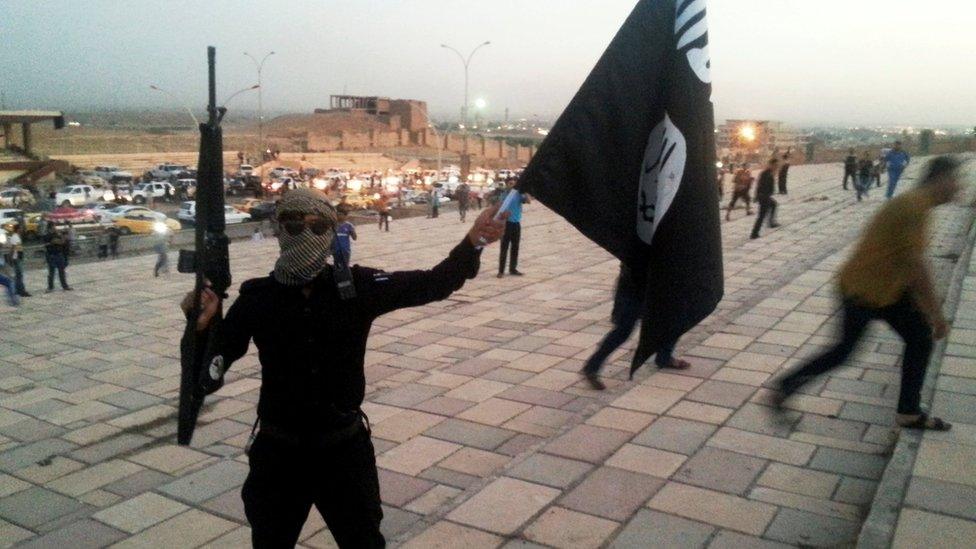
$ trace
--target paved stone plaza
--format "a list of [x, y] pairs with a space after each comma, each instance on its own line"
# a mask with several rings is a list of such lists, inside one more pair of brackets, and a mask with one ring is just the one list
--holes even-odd
[[[790, 197], [780, 199], [780, 228], [749, 241], [752, 220], [740, 209], [724, 227], [726, 295], [715, 314], [680, 341], [679, 354], [694, 364], [687, 372], [658, 372], [647, 366], [629, 383], [625, 376], [633, 340], [607, 364], [608, 391], [590, 391], [576, 373], [608, 328], [617, 262], [539, 204], [526, 206], [519, 277], [496, 278], [497, 246], [484, 253], [481, 275], [447, 301], [387, 315], [375, 323], [369, 342], [367, 413], [371, 419], [385, 507], [384, 530], [391, 544], [409, 547], [762, 547], [855, 544], [897, 438], [893, 425], [901, 345], [892, 332], [875, 325], [853, 361], [794, 400], [788, 423], [772, 421], [768, 406], [770, 376], [830, 344], [838, 321], [832, 277], [863, 224], [882, 201], [880, 188], [863, 204], [839, 188], [840, 165], [792, 167]], [[178, 342], [184, 322], [177, 303], [193, 282], [186, 274], [152, 278], [153, 256], [69, 267], [74, 293], [43, 294], [44, 272], [28, 272], [28, 288], [36, 294], [19, 309], [0, 308], [0, 543], [42, 547], [244, 547], [250, 540], [239, 494], [248, 466], [242, 450], [253, 422], [260, 383], [256, 349], [233, 365], [224, 388], [207, 403], [191, 449], [175, 446], [175, 404], [179, 379]], [[938, 539], [974, 540], [976, 487], [976, 264], [972, 263], [948, 346], [939, 347], [942, 371], [934, 408], [958, 425], [950, 434], [920, 436], [921, 445], [897, 528], [896, 544], [918, 548]], [[439, 218], [396, 221], [388, 234], [361, 225], [354, 262], [390, 269], [430, 267], [443, 257], [467, 230], [450, 210]], [[941, 208], [933, 225], [932, 258], [942, 292], [949, 288], [974, 210], [956, 205]], [[232, 267], [236, 282], [268, 273], [276, 253], [276, 241], [234, 243]], [[314, 509], [300, 538], [303, 547], [334, 547], [331, 536]]]

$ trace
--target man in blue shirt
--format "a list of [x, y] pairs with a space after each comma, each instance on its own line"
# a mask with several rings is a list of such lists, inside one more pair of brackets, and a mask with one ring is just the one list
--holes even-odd
[[885, 158], [888, 174], [888, 185], [886, 194], [886, 198], [891, 199], [895, 192], [899, 180], [905, 168], [910, 163], [910, 157], [902, 148], [902, 142], [896, 141], [893, 149], [888, 152]]
[[[520, 240], [522, 209], [522, 203], [527, 200], [520, 192], [514, 191], [517, 195], [508, 208], [509, 215], [507, 219], [504, 235], [501, 240], [501, 246], [499, 264], [498, 278], [503, 278], [509, 249], [511, 250], [511, 259], [509, 265], [509, 274], [516, 276], [523, 276], [517, 269], [517, 265]], [[506, 182], [507, 189], [512, 193], [516, 182], [516, 178], [509, 178]]]

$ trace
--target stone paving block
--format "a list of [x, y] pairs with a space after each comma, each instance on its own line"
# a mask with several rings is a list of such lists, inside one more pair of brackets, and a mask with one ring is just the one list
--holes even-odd
[[573, 459], [598, 463], [602, 462], [627, 441], [632, 436], [626, 432], [587, 425], [579, 425], [545, 445], [545, 451], [557, 455]]
[[740, 352], [729, 359], [726, 363], [726, 367], [769, 373], [776, 372], [785, 361], [785, 357], [775, 355], [763, 354], [748, 352]]
[[486, 450], [494, 450], [516, 435], [514, 431], [452, 418], [444, 421], [426, 430], [423, 435], [452, 442], [466, 446], [470, 446]]
[[796, 431], [811, 433], [828, 437], [846, 439], [856, 441], [860, 441], [867, 428], [867, 423], [828, 417], [814, 414], [804, 414], [800, 421], [796, 426]]
[[439, 467], [456, 471], [474, 476], [487, 477], [508, 463], [511, 458], [507, 456], [473, 448], [462, 448], [439, 463]]
[[723, 424], [732, 414], [734, 409], [697, 402], [685, 401], [681, 401], [667, 411], [667, 415], [677, 417], [701, 421], [717, 425]]
[[894, 409], [880, 406], [855, 402], [845, 402], [838, 416], [841, 418], [884, 426], [890, 426], [894, 425]]
[[461, 490], [448, 486], [436, 484], [433, 488], [404, 506], [404, 509], [422, 515], [429, 515], [434, 513], [437, 509], [446, 504], [461, 493]]
[[63, 528], [48, 533], [40, 537], [31, 540], [19, 547], [34, 549], [39, 549], [53, 547], [70, 547], [74, 549], [93, 549], [106, 547], [125, 537], [125, 533], [91, 520], [81, 520]]
[[913, 475], [949, 482], [965, 484], [976, 488], [976, 446], [955, 443], [925, 438], [922, 442], [916, 459]]
[[74, 499], [40, 487], [35, 487], [21, 491], [0, 500], [0, 518], [26, 528], [35, 529], [39, 526], [64, 516], [77, 512], [86, 506]]
[[770, 378], [770, 374], [765, 372], [742, 369], [730, 367], [726, 367], [719, 370], [710, 377], [715, 380], [747, 385], [760, 386]]
[[511, 387], [511, 384], [483, 379], [472, 379], [472, 380], [443, 394], [446, 397], [475, 402], [482, 402], [489, 399]]
[[120, 460], [106, 461], [64, 476], [47, 483], [46, 488], [71, 496], [76, 497], [138, 472], [142, 469], [139, 465]]
[[444, 393], [447, 389], [438, 386], [409, 383], [385, 392], [381, 395], [375, 397], [374, 401], [383, 404], [402, 407], [410, 407]]
[[208, 542], [237, 527], [235, 523], [195, 509], [191, 509], [183, 513], [167, 520], [148, 529], [115, 545], [116, 549], [167, 547], [192, 547]]
[[20, 527], [0, 519], [0, 540], [4, 547], [12, 546], [35, 535], [32, 531]]
[[573, 396], [561, 392], [520, 385], [516, 385], [498, 394], [499, 398], [530, 404], [558, 408], [573, 400]]
[[648, 507], [660, 511], [758, 536], [762, 534], [776, 513], [777, 507], [763, 503], [751, 501], [743, 498], [675, 482], [671, 482], [662, 487], [650, 501]]
[[378, 467], [378, 474], [382, 499], [384, 503], [400, 507], [428, 491], [436, 485], [432, 482]]
[[537, 453], [530, 456], [507, 471], [508, 476], [559, 488], [567, 488], [594, 467], [587, 463], [541, 453]]
[[779, 506], [797, 509], [820, 515], [852, 520], [857, 521], [860, 516], [860, 509], [856, 506], [826, 499], [815, 498], [791, 492], [783, 491], [762, 487], [755, 487], [749, 493], [750, 499], [766, 502]]
[[31, 487], [31, 483], [23, 481], [13, 476], [0, 473], [0, 499]]
[[630, 549], [634, 548], [661, 549], [668, 549], [677, 547], [688, 548], [705, 547], [715, 528], [710, 525], [646, 509], [640, 509], [626, 525], [609, 546], [614, 549]]
[[[950, 515], [976, 522], [976, 487], [963, 484], [932, 479], [923, 477], [913, 476], [908, 487], [905, 497], [905, 505], [936, 513]], [[869, 491], [873, 497], [874, 490]]]
[[192, 473], [161, 487], [160, 491], [179, 500], [191, 503], [199, 503], [242, 485], [247, 475], [249, 469], [247, 465], [236, 461], [221, 461]]
[[771, 436], [748, 432], [728, 427], [723, 427], [708, 441], [708, 445], [719, 448], [766, 459], [797, 465], [802, 465], [806, 464], [816, 447], [812, 445]]
[[450, 417], [455, 416], [461, 412], [475, 405], [474, 402], [439, 396], [413, 406], [414, 409], [432, 414]]
[[594, 426], [610, 428], [633, 433], [640, 432], [653, 422], [656, 416], [638, 412], [610, 407], [605, 407], [586, 420], [586, 423]]
[[823, 499], [829, 499], [837, 486], [840, 479], [838, 475], [811, 470], [780, 463], [772, 462], [767, 467], [757, 481], [759, 485]]
[[202, 549], [236, 549], [248, 546], [251, 542], [251, 529], [247, 527], [239, 527], [202, 546]]
[[166, 445], [149, 449], [126, 458], [135, 463], [170, 474], [208, 459], [211, 456], [187, 447], [172, 445]]
[[11, 472], [24, 468], [44, 459], [67, 452], [74, 448], [74, 444], [56, 438], [42, 440], [20, 446], [0, 454], [0, 471]]
[[600, 467], [591, 473], [578, 485], [560, 500], [560, 505], [582, 512], [618, 521], [625, 520], [646, 502], [665, 482], [661, 479], [612, 467]]
[[490, 398], [466, 410], [457, 416], [461, 419], [494, 426], [499, 426], [516, 416], [530, 409], [532, 406], [528, 404], [497, 398]]
[[944, 391], [939, 391], [935, 394], [931, 410], [932, 414], [942, 417], [948, 421], [953, 422], [961, 422], [971, 424], [976, 424], [976, 395], [955, 393]]
[[423, 436], [418, 436], [388, 451], [377, 458], [377, 465], [393, 471], [409, 475], [416, 475], [440, 461], [461, 448], [461, 446], [457, 444]]
[[493, 549], [501, 545], [503, 539], [495, 535], [442, 520], [436, 523], [418, 535], [409, 540], [403, 545], [403, 549]]
[[724, 425], [747, 431], [778, 437], [788, 437], [793, 429], [793, 425], [799, 420], [801, 413], [789, 410], [777, 411], [769, 407], [747, 402], [740, 407]]
[[139, 472], [117, 481], [102, 487], [105, 490], [124, 497], [131, 497], [173, 481], [173, 477], [153, 470], [143, 470]]
[[69, 457], [81, 461], [92, 464], [101, 462], [151, 443], [153, 439], [147, 436], [124, 432], [117, 434], [94, 444], [82, 447], [68, 453]]
[[502, 476], [488, 485], [447, 515], [447, 519], [499, 534], [511, 535], [560, 494], [556, 489]]
[[714, 448], [705, 447], [687, 460], [674, 476], [674, 480], [719, 491], [741, 495], [745, 495], [757, 476], [761, 473], [767, 462], [765, 460]]
[[640, 384], [634, 387], [612, 402], [613, 406], [646, 413], [661, 414], [684, 397], [686, 393], [683, 391]]
[[404, 442], [422, 433], [446, 419], [445, 417], [412, 410], [405, 410], [389, 418], [377, 422], [372, 425], [372, 433], [374, 437], [397, 442]]
[[884, 456], [874, 455], [833, 448], [819, 447], [809, 464], [810, 468], [873, 480], [879, 479], [883, 472], [887, 461]]
[[688, 458], [684, 455], [651, 448], [634, 444], [626, 444], [606, 461], [606, 465], [630, 471], [666, 479], [670, 477]]
[[964, 547], [971, 546], [973, 541], [976, 537], [976, 522], [956, 518], [913, 509], [904, 509], [900, 515], [892, 546], [896, 549], [912, 549], [922, 547]]
[[649, 427], [632, 439], [632, 443], [638, 444], [685, 454], [693, 454], [715, 432], [716, 428], [708, 424], [683, 419], [667, 417], [659, 417]]
[[426, 469], [418, 477], [461, 489], [467, 489], [479, 483], [480, 478], [455, 471], [442, 468], [436, 466]]
[[202, 510], [206, 510], [224, 518], [230, 519], [245, 524], [248, 522], [245, 511], [243, 501], [241, 497], [241, 489], [237, 488], [228, 491], [218, 496], [205, 501], [202, 505]]
[[32, 483], [37, 484], [44, 484], [65, 475], [79, 470], [87, 466], [80, 462], [58, 456], [40, 461], [32, 465], [16, 471], [15, 475]]
[[145, 493], [93, 514], [93, 518], [124, 532], [135, 533], [172, 517], [188, 509], [186, 505], [154, 493]]
[[619, 525], [619, 523], [558, 507], [551, 507], [525, 529], [524, 535], [527, 539], [559, 548], [576, 549], [596, 548], [601, 547], [603, 543]]

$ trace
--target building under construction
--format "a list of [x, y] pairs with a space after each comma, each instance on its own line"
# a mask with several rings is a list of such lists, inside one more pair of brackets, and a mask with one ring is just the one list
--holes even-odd
[[344, 112], [373, 116], [378, 120], [389, 125], [391, 131], [403, 130], [417, 132], [427, 128], [427, 107], [426, 102], [412, 99], [392, 99], [384, 97], [372, 96], [330, 95], [330, 109], [316, 109], [314, 113], [321, 114]]

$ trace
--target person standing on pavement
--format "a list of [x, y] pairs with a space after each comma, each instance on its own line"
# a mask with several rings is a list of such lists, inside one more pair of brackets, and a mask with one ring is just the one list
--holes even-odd
[[759, 211], [750, 238], [755, 239], [759, 238], [759, 232], [763, 222], [768, 217], [768, 223], [770, 228], [775, 228], [780, 226], [775, 220], [776, 218], [777, 203], [773, 196], [775, 185], [775, 179], [774, 174], [778, 173], [779, 160], [773, 156], [768, 162], [767, 168], [761, 172], [757, 186], [756, 195], [756, 199], [759, 204]]
[[931, 161], [917, 187], [891, 200], [877, 213], [863, 233], [860, 242], [839, 273], [839, 288], [843, 301], [843, 319], [840, 341], [832, 348], [809, 362], [789, 371], [777, 380], [779, 392], [774, 403], [780, 410], [788, 399], [809, 382], [843, 364], [852, 353], [871, 321], [877, 319], [885, 320], [905, 343], [896, 421], [902, 428], [948, 430], [951, 426], [940, 418], [928, 416], [920, 407], [920, 395], [934, 342], [947, 334], [948, 324], [942, 313], [926, 258], [926, 251], [931, 213], [934, 207], [952, 202], [961, 189], [958, 179], [959, 161], [949, 156], [940, 156]]
[[507, 191], [517, 193], [507, 212], [509, 213], [500, 247], [498, 278], [502, 278], [505, 272], [506, 264], [510, 249], [509, 275], [518, 276], [524, 275], [517, 268], [521, 234], [522, 204], [528, 200], [522, 193], [514, 189], [517, 179], [513, 177], [506, 180]]
[[379, 229], [383, 230], [385, 225], [385, 232], [389, 232], [390, 216], [390, 209], [387, 197], [385, 195], [381, 195], [376, 204], [376, 208], [378, 213], [379, 225]]
[[54, 277], [56, 271], [63, 291], [71, 291], [72, 289], [68, 284], [66, 277], [67, 257], [67, 238], [50, 223], [43, 238], [45, 250], [45, 257], [48, 268], [48, 283], [46, 292], [49, 293], [54, 290]]
[[888, 183], [886, 195], [886, 199], [891, 199], [894, 195], [898, 183], [905, 168], [910, 162], [910, 158], [907, 152], [903, 150], [901, 141], [896, 141], [892, 150], [888, 152], [885, 158], [885, 162], [888, 173]]
[[858, 161], [853, 148], [850, 148], [844, 162], [843, 190], [848, 190], [848, 178], [850, 178], [852, 183], [856, 189], [857, 181], [857, 165]]
[[470, 197], [470, 188], [467, 182], [462, 182], [456, 190], [455, 195], [458, 205], [458, 209], [460, 220], [463, 224], [465, 222], [466, 214]]
[[109, 252], [113, 260], [118, 257], [118, 250], [120, 237], [120, 233], [117, 227], [112, 226], [108, 228], [108, 238]]
[[[602, 390], [606, 388], [599, 375], [606, 359], [629, 338], [641, 316], [643, 303], [643, 289], [635, 278], [630, 268], [621, 263], [614, 298], [614, 303], [611, 318], [614, 327], [606, 335], [593, 355], [588, 359], [581, 372], [591, 387], [596, 390]], [[655, 354], [655, 362], [658, 368], [683, 370], [690, 367], [689, 362], [672, 357], [677, 340], [666, 345]]]
[[348, 210], [344, 208], [336, 208], [337, 221], [336, 234], [334, 241], [334, 256], [338, 257], [345, 265], [351, 265], [351, 242], [358, 239], [355, 227], [352, 223], [348, 221]]
[[169, 273], [168, 262], [168, 258], [169, 244], [171, 243], [172, 233], [166, 230], [165, 232], [157, 234], [157, 241], [153, 248], [157, 254], [157, 261], [154, 267], [154, 277], [158, 277], [160, 272]]
[[7, 236], [8, 253], [7, 262], [13, 271], [16, 294], [21, 297], [31, 297], [25, 286], [23, 274], [23, 263], [24, 253], [21, 233], [23, 225], [19, 220], [18, 223], [14, 224]]
[[752, 215], [751, 209], [750, 196], [751, 187], [754, 180], [748, 164], [744, 163], [735, 174], [733, 180], [733, 188], [732, 197], [727, 210], [726, 221], [730, 221], [731, 213], [734, 208], [736, 203], [740, 198], [746, 203], [746, 215]]
[[[383, 515], [375, 456], [368, 420], [361, 409], [366, 389], [364, 366], [368, 335], [373, 321], [386, 313], [446, 299], [479, 273], [481, 247], [500, 239], [504, 220], [494, 221], [495, 210], [485, 210], [449, 256], [430, 270], [387, 272], [356, 265], [349, 270], [355, 293], [343, 300], [336, 281], [337, 275], [329, 262], [337, 217], [325, 194], [313, 189], [298, 189], [284, 196], [278, 210], [280, 254], [271, 276], [244, 281], [237, 298], [214, 334], [217, 359], [227, 368], [247, 352], [252, 337], [258, 349], [262, 383], [257, 409], [257, 435], [248, 452], [250, 468], [241, 493], [254, 547], [295, 547], [312, 505], [318, 509], [339, 548], [381, 548], [386, 544], [380, 526]], [[201, 296], [197, 330], [202, 332], [219, 312], [222, 304], [214, 292], [206, 289]], [[187, 313], [195, 300], [191, 291], [180, 305]]]
[[[0, 286], [4, 286], [10, 305], [16, 307], [21, 303], [15, 290], [15, 282], [9, 275], [7, 262], [4, 255], [0, 253]], [[0, 233], [0, 237], [6, 237], [5, 233]]]
[[788, 172], [790, 165], [790, 159], [791, 153], [789, 149], [782, 156], [782, 162], [779, 169], [777, 182], [778, 186], [778, 193], [782, 195], [787, 195], [787, 184]]
[[867, 197], [871, 181], [871, 175], [873, 167], [873, 162], [868, 151], [865, 151], [858, 165], [858, 180], [855, 184], [857, 201], [861, 201], [862, 197]]

